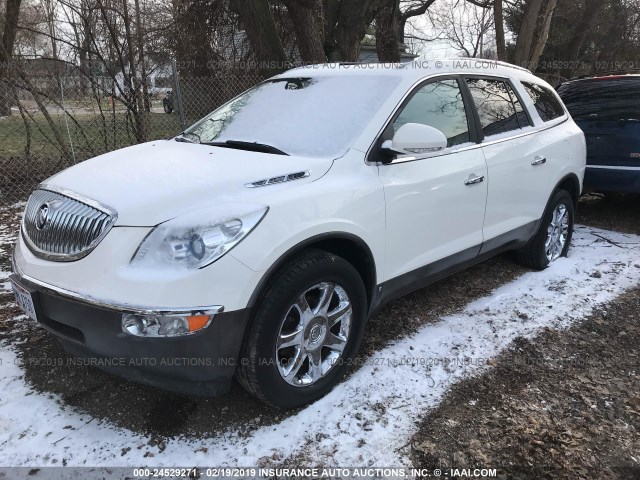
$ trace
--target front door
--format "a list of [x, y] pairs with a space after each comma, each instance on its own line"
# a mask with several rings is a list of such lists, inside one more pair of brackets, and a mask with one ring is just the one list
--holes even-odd
[[447, 259], [443, 263], [469, 260], [477, 255], [483, 241], [482, 233], [487, 195], [487, 169], [482, 150], [475, 143], [471, 128], [472, 118], [458, 81], [456, 77], [431, 80], [417, 88], [396, 115], [383, 137], [390, 138], [405, 123], [420, 123], [439, 129], [448, 139], [448, 148], [435, 154], [407, 158], [399, 157], [389, 164], [379, 166], [380, 177], [384, 187], [386, 206], [386, 236], [387, 244], [385, 280], [393, 279], [440, 260]]

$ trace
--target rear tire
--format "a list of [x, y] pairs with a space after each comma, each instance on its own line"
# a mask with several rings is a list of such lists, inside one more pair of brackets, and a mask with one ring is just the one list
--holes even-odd
[[570, 245], [574, 228], [575, 212], [575, 205], [572, 197], [567, 191], [560, 189], [554, 192], [545, 211], [538, 231], [525, 247], [516, 253], [518, 262], [530, 268], [537, 270], [544, 270], [551, 263], [559, 258], [567, 255]]
[[367, 318], [367, 297], [362, 279], [354, 267], [341, 257], [319, 250], [307, 250], [291, 260], [275, 274], [255, 311], [253, 319], [244, 340], [236, 377], [240, 384], [250, 393], [270, 405], [284, 409], [299, 407], [314, 401], [327, 394], [341, 379], [358, 352]]

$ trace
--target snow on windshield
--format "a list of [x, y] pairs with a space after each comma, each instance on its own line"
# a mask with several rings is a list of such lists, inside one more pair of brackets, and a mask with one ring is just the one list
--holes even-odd
[[273, 146], [291, 155], [309, 156], [336, 157], [344, 153], [399, 83], [399, 78], [390, 76], [322, 76], [314, 78], [282, 78], [270, 80], [261, 84], [210, 114], [187, 131], [202, 142], [224, 142], [228, 140], [256, 142]]

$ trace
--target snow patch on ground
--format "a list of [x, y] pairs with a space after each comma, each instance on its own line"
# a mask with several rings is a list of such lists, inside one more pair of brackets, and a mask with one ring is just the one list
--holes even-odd
[[0, 245], [14, 243], [17, 237], [17, 236], [13, 228], [6, 226], [0, 226]]
[[[61, 465], [64, 459], [69, 466], [173, 466], [186, 464], [244, 466], [262, 465], [293, 457], [309, 465], [334, 466], [407, 466], [406, 446], [415, 430], [417, 420], [440, 402], [452, 384], [485, 368], [488, 362], [518, 336], [533, 337], [542, 327], [565, 328], [589, 315], [595, 307], [605, 304], [640, 282], [640, 237], [579, 226], [569, 258], [559, 260], [543, 272], [528, 273], [494, 291], [491, 295], [471, 303], [461, 312], [424, 327], [411, 337], [399, 340], [365, 360], [357, 372], [321, 400], [275, 425], [259, 428], [244, 439], [232, 431], [207, 439], [168, 439], [164, 452], [157, 452], [153, 458], [143, 458], [143, 451], [135, 448], [149, 440], [144, 436], [100, 422], [61, 404], [55, 396], [35, 393], [25, 383], [14, 352], [7, 346], [0, 347], [0, 464], [20, 466]], [[122, 456], [122, 447], [133, 447]]]
[[17, 234], [16, 229], [12, 226], [6, 226], [0, 225], [0, 245], [11, 245], [15, 242], [17, 238]]

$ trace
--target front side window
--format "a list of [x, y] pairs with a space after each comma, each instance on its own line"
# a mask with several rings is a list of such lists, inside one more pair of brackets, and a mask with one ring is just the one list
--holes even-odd
[[519, 118], [522, 116], [523, 110], [519, 116], [513, 98], [518, 98], [510, 91], [510, 87], [503, 80], [481, 79], [467, 79], [467, 83], [476, 106], [480, 120], [481, 126], [485, 137], [502, 134], [520, 129], [521, 126]]
[[289, 155], [329, 157], [336, 157], [344, 154], [400, 83], [400, 77], [380, 75], [354, 75], [319, 75], [313, 78], [277, 78], [265, 81], [210, 114], [185, 132], [186, 137], [198, 143], [246, 142], [267, 145]]
[[521, 82], [533, 102], [538, 113], [543, 121], [547, 122], [561, 117], [565, 114], [564, 109], [554, 93], [547, 88], [540, 85], [528, 82]]
[[394, 134], [402, 126], [408, 123], [417, 123], [426, 125], [436, 128], [445, 134], [448, 140], [448, 147], [459, 145], [470, 142], [470, 136], [467, 115], [461, 91], [456, 79], [433, 81], [422, 87], [414, 94], [393, 123]]

